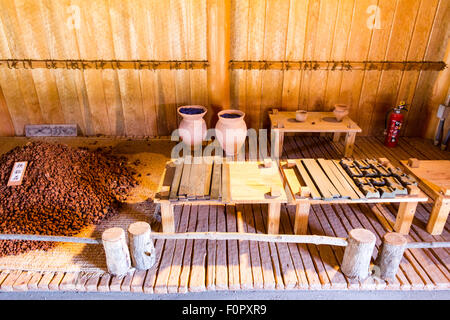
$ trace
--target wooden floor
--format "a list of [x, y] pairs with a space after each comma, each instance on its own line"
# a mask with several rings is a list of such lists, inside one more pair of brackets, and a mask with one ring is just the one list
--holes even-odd
[[[374, 276], [363, 282], [353, 281], [345, 277], [339, 270], [344, 248], [339, 247], [241, 241], [176, 240], [157, 240], [155, 244], [158, 255], [157, 264], [148, 271], [136, 271], [123, 278], [113, 277], [107, 274], [95, 275], [72, 273], [30, 273], [26, 271], [0, 271], [0, 291], [53, 290], [105, 291], [125, 291], [151, 293], [175, 293], [198, 292], [210, 290], [316, 290], [328, 289], [351, 290], [441, 290], [450, 288], [450, 257], [448, 248], [432, 249], [410, 249], [406, 251], [395, 281], [385, 282]], [[375, 232], [377, 239], [375, 258], [383, 235], [392, 229], [398, 205], [379, 205], [353, 204], [349, 205], [313, 205], [309, 220], [309, 233], [313, 234], [346, 237], [350, 229], [365, 228]], [[178, 232], [191, 231], [238, 231], [266, 233], [267, 205], [243, 205], [238, 206], [180, 206], [175, 208], [176, 228]], [[357, 137], [354, 153], [354, 158], [386, 157], [394, 163], [413, 157], [420, 159], [450, 159], [450, 152], [442, 152], [428, 141], [416, 138], [403, 138], [395, 149], [386, 149], [378, 138]], [[329, 137], [309, 136], [285, 137], [283, 156], [287, 158], [318, 157], [337, 159], [341, 157], [343, 142], [333, 143]], [[424, 229], [431, 210], [432, 202], [419, 204], [409, 236], [409, 241], [450, 241], [449, 222], [441, 236], [431, 236]], [[280, 233], [293, 233], [295, 207], [282, 205]]]

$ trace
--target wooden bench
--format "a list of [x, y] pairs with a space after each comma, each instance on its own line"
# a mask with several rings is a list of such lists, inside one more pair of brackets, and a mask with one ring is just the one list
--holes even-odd
[[347, 116], [340, 122], [336, 120], [333, 112], [308, 112], [306, 121], [302, 122], [295, 121], [296, 113], [294, 112], [279, 111], [275, 108], [269, 115], [272, 131], [275, 136], [274, 138], [278, 146], [275, 146], [275, 151], [278, 158], [282, 155], [284, 136], [285, 133], [319, 133], [324, 134], [329, 133], [333, 133], [333, 141], [337, 142], [339, 140], [342, 133], [346, 134], [345, 140], [344, 157], [352, 156], [356, 134], [361, 131], [361, 128]]
[[440, 235], [442, 232], [446, 223], [450, 210], [450, 160], [424, 160], [410, 159], [407, 161], [401, 161], [406, 171], [415, 176], [420, 182], [421, 188], [435, 201], [426, 229], [431, 235]]
[[[172, 161], [168, 162], [154, 202], [161, 205], [162, 228], [164, 232], [175, 232], [174, 219], [174, 205], [227, 205], [260, 203], [268, 205], [268, 234], [277, 234], [279, 229], [281, 203], [296, 204], [296, 212], [294, 230], [296, 234], [306, 234], [311, 204], [342, 204], [371, 203], [400, 203], [394, 230], [400, 233], [408, 234], [418, 202], [427, 201], [426, 195], [414, 184], [403, 187], [399, 184], [382, 187], [378, 185], [372, 192], [360, 189], [338, 160], [312, 159], [297, 159], [278, 162], [268, 159], [261, 161], [231, 161], [222, 163], [223, 159], [199, 158], [190, 161]], [[391, 178], [387, 172], [385, 178]], [[376, 196], [379, 188], [380, 194]]]
[[172, 161], [168, 162], [155, 198], [155, 203], [160, 203], [161, 207], [162, 228], [164, 232], [175, 232], [174, 221], [174, 205], [227, 205], [259, 203], [268, 205], [268, 234], [277, 234], [279, 229], [279, 222], [281, 203], [287, 203], [287, 198], [281, 173], [276, 162], [269, 159], [262, 161], [239, 161], [223, 162], [217, 158], [192, 158], [192, 161]]
[[400, 203], [400, 204], [394, 227], [394, 231], [408, 235], [418, 202], [428, 201], [426, 195], [422, 192], [413, 184], [407, 188], [408, 194], [382, 197], [374, 197], [365, 195], [361, 189], [357, 186], [352, 178], [340, 164], [339, 160], [311, 159], [297, 159], [280, 162], [282, 172], [289, 188], [292, 198], [290, 203], [296, 205], [296, 211], [294, 229], [295, 234], [306, 234], [307, 230], [309, 213], [311, 204], [345, 204], [368, 203]]

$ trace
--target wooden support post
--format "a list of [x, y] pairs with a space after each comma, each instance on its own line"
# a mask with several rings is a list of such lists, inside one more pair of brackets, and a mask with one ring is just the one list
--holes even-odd
[[278, 234], [279, 232], [280, 212], [281, 207], [281, 203], [273, 202], [272, 202], [268, 204], [268, 221], [267, 226], [268, 234]]
[[131, 256], [132, 261], [135, 268], [139, 270], [148, 270], [154, 265], [155, 261], [155, 250], [153, 242], [151, 238], [151, 229], [150, 225], [146, 222], [136, 222], [131, 224], [128, 228]]
[[305, 234], [307, 233], [308, 221], [309, 214], [311, 205], [309, 201], [303, 201], [296, 204], [295, 222], [294, 225], [294, 233], [300, 235]]
[[344, 157], [349, 157], [351, 156], [353, 152], [356, 135], [356, 132], [349, 132], [346, 134], [345, 143]]
[[281, 158], [283, 153], [284, 136], [285, 135], [284, 131], [280, 131], [279, 133], [279, 137], [278, 154], [278, 158]]
[[175, 232], [174, 214], [174, 210], [173, 206], [170, 202], [166, 201], [162, 202], [161, 203], [161, 214], [162, 226], [163, 232], [167, 232], [171, 233]]
[[394, 227], [393, 229], [397, 232], [403, 234], [408, 234], [412, 223], [418, 202], [401, 202], [398, 211]]
[[382, 246], [378, 255], [376, 264], [378, 265], [379, 269], [379, 277], [383, 279], [394, 279], [397, 272], [407, 244], [407, 239], [400, 233], [391, 232], [384, 234]]
[[272, 127], [272, 131], [271, 144], [272, 145], [271, 149], [273, 152], [272, 158], [280, 159], [282, 155], [283, 146], [284, 138], [284, 132], [279, 130], [274, 130]]
[[102, 240], [105, 252], [106, 258], [106, 262], [108, 270], [112, 275], [121, 276], [125, 275], [131, 267], [131, 263], [129, 250], [126, 241], [125, 235], [125, 231], [121, 228], [109, 228], [103, 232], [102, 236]]
[[344, 252], [343, 260], [341, 266], [342, 272], [348, 277], [354, 279], [363, 280], [368, 277], [371, 257], [375, 246], [376, 238], [374, 234], [370, 231], [365, 229], [354, 229], [349, 232], [348, 244]]
[[450, 210], [450, 198], [446, 198], [442, 196], [438, 196], [435, 200], [426, 229], [430, 234], [435, 235], [440, 235], [442, 232], [446, 223]]
[[[221, 110], [230, 108], [230, 90], [229, 71], [230, 49], [230, 16], [231, 6], [230, 1], [224, 0], [207, 0], [207, 57], [209, 62], [209, 66], [207, 70], [208, 86], [208, 92], [209, 102], [215, 113]], [[214, 126], [217, 119], [214, 119], [210, 126]]]
[[339, 142], [339, 141], [341, 137], [341, 132], [335, 132], [333, 135], [333, 142]]

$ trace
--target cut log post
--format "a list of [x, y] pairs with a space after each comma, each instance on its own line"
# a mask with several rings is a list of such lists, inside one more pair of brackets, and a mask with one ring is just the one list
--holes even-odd
[[102, 236], [102, 240], [105, 252], [106, 258], [106, 262], [108, 270], [112, 275], [121, 276], [125, 275], [131, 268], [131, 264], [129, 250], [126, 241], [125, 235], [125, 231], [121, 228], [109, 228], [103, 232]]
[[154, 265], [155, 261], [155, 250], [153, 242], [151, 238], [151, 229], [150, 225], [146, 222], [137, 222], [130, 224], [128, 230], [129, 234], [130, 250], [132, 262], [134, 267], [138, 270], [148, 270]]
[[379, 277], [383, 279], [394, 279], [397, 272], [407, 244], [407, 239], [400, 233], [391, 232], [384, 234], [382, 246], [376, 262], [379, 268]]
[[343, 260], [341, 266], [342, 272], [348, 277], [354, 279], [363, 280], [368, 277], [371, 257], [375, 246], [376, 238], [374, 234], [370, 231], [365, 229], [354, 229], [349, 232], [348, 244], [344, 252]]

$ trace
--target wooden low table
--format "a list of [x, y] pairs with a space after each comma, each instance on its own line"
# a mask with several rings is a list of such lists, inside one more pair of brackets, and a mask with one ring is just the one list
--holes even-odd
[[163, 177], [154, 201], [161, 204], [162, 227], [164, 232], [175, 232], [174, 219], [174, 205], [221, 205], [250, 204], [255, 203], [268, 204], [268, 221], [267, 228], [269, 234], [278, 234], [281, 203], [287, 203], [287, 197], [284, 187], [284, 183], [277, 162], [271, 160], [261, 161], [238, 161], [224, 162], [207, 160], [209, 161], [198, 163], [188, 163], [171, 161], [167, 163]]
[[344, 157], [348, 157], [352, 155], [353, 151], [356, 134], [357, 133], [362, 131], [358, 125], [347, 116], [339, 123], [334, 116], [333, 112], [308, 112], [306, 122], [297, 122], [295, 119], [296, 112], [281, 112], [274, 108], [269, 116], [271, 123], [271, 128], [275, 137], [275, 141], [278, 141], [278, 147], [274, 147], [278, 154], [275, 156], [280, 157], [282, 152], [284, 137], [284, 133], [313, 133], [317, 132], [322, 133], [334, 133], [333, 137], [333, 141], [338, 141], [342, 133], [346, 133], [345, 142]]
[[431, 235], [440, 235], [444, 229], [450, 210], [450, 160], [423, 160], [411, 159], [408, 161], [401, 161], [406, 170], [413, 175], [420, 181], [420, 185], [435, 202], [427, 224], [426, 229]]
[[408, 234], [411, 226], [418, 202], [428, 201], [426, 195], [415, 186], [408, 188], [409, 194], [398, 196], [382, 198], [367, 198], [353, 180], [339, 164], [339, 160], [311, 159], [291, 159], [287, 161], [280, 161], [282, 172], [291, 195], [289, 203], [296, 205], [296, 211], [294, 229], [295, 234], [306, 234], [307, 230], [309, 213], [311, 204], [345, 204], [368, 203], [400, 203], [399, 208], [394, 227], [394, 231], [404, 234]]

